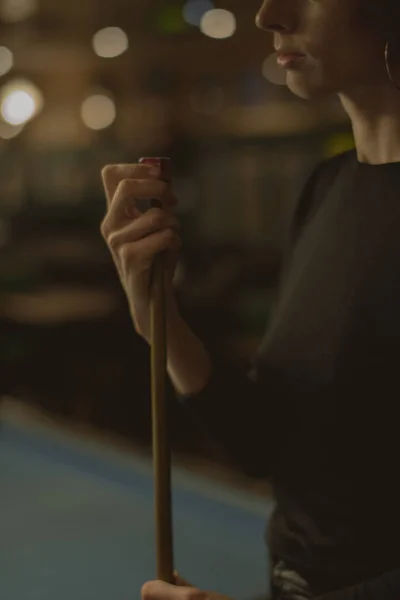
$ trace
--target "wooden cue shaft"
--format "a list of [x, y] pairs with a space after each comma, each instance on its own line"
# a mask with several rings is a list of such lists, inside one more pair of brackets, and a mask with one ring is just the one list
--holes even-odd
[[165, 389], [166, 367], [166, 329], [164, 283], [164, 258], [162, 254], [157, 259], [154, 265], [151, 295], [151, 370], [152, 404], [153, 452], [154, 470], [155, 504], [157, 554], [157, 578], [169, 583], [173, 583], [173, 553], [172, 530], [171, 481], [170, 449], [168, 419], [166, 407]]
[[[155, 506], [156, 544], [157, 578], [168, 583], [174, 583], [172, 510], [171, 491], [171, 456], [168, 417], [166, 403], [166, 381], [167, 359], [165, 288], [165, 254], [160, 254], [153, 263], [150, 293], [151, 345], [151, 391], [152, 413], [152, 433], [154, 480]], [[149, 163], [161, 165], [161, 179], [170, 180], [169, 165], [165, 159], [140, 159], [141, 163]], [[151, 200], [152, 206], [163, 207], [158, 200]]]

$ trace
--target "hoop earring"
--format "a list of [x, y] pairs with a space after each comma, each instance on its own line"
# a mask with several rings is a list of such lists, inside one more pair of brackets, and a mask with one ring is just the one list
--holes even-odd
[[400, 83], [397, 82], [394, 77], [392, 71], [390, 64], [390, 45], [389, 41], [387, 41], [385, 47], [385, 62], [386, 70], [390, 81], [400, 92]]

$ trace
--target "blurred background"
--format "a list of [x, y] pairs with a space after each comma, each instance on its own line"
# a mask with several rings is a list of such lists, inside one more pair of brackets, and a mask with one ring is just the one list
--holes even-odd
[[[351, 147], [353, 141], [342, 109], [336, 98], [319, 103], [297, 100], [284, 85], [283, 72], [276, 67], [270, 36], [254, 27], [260, 0], [137, 0], [0, 0], [0, 244], [1, 394], [19, 397], [62, 417], [112, 431], [147, 445], [150, 439], [148, 349], [135, 334], [111, 258], [98, 230], [106, 209], [99, 171], [107, 163], [136, 162], [140, 156], [170, 156], [173, 162], [175, 191], [180, 201], [175, 211], [182, 222], [184, 245], [175, 279], [183, 313], [211, 349], [233, 362], [246, 360], [256, 349], [269, 320], [290, 211], [304, 181], [318, 160]], [[194, 434], [177, 425], [174, 435], [175, 448], [188, 452], [203, 452]]]
[[[182, 312], [210, 349], [235, 367], [254, 354], [267, 325], [273, 305], [290, 212], [304, 181], [318, 161], [353, 147], [353, 138], [338, 99], [304, 103], [285, 88], [283, 72], [277, 68], [270, 35], [257, 29], [254, 22], [261, 0], [6, 0], [0, 2], [0, 393], [7, 413], [24, 411], [94, 436], [106, 436], [148, 455], [151, 442], [149, 349], [133, 330], [126, 303], [112, 260], [99, 231], [106, 205], [99, 172], [106, 163], [134, 163], [142, 156], [169, 156], [173, 162], [174, 187], [180, 202], [175, 210], [182, 223], [184, 245], [175, 277]], [[224, 467], [176, 404], [170, 388], [174, 456], [212, 475], [217, 467]], [[224, 477], [236, 477], [229, 469]]]

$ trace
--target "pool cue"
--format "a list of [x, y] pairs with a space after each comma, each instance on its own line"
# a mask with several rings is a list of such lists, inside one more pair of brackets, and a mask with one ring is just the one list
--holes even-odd
[[[155, 504], [156, 543], [157, 567], [157, 578], [168, 583], [175, 583], [173, 561], [172, 505], [171, 498], [171, 455], [167, 409], [166, 404], [166, 382], [167, 360], [165, 285], [165, 253], [161, 253], [155, 259], [152, 271], [150, 286], [151, 370], [152, 431]], [[160, 178], [168, 183], [171, 179], [171, 161], [167, 158], [140, 158], [139, 164], [151, 164], [160, 168]], [[164, 208], [159, 200], [151, 200], [151, 207]]]

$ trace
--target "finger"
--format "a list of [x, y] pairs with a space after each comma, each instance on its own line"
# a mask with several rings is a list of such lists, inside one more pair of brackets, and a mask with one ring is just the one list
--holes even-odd
[[147, 269], [152, 263], [155, 256], [164, 251], [170, 250], [177, 251], [181, 245], [180, 237], [174, 231], [170, 229], [165, 230], [152, 234], [145, 238], [134, 242], [130, 242], [123, 245], [118, 248], [113, 248], [113, 252], [117, 255], [120, 260], [122, 265], [126, 271], [140, 273]]
[[114, 231], [123, 227], [132, 221], [141, 217], [143, 213], [137, 208], [137, 201], [144, 200], [150, 200], [154, 198], [160, 200], [163, 210], [169, 214], [173, 213], [168, 201], [172, 194], [170, 187], [164, 182], [155, 180], [151, 182], [147, 180], [122, 180], [118, 186], [115, 196], [103, 221], [101, 229], [104, 235], [109, 235]]
[[107, 202], [108, 206], [110, 206], [120, 182], [124, 179], [148, 179], [152, 178], [156, 179], [160, 177], [160, 172], [159, 168], [145, 164], [116, 164], [105, 166], [101, 172], [102, 179], [106, 194]]
[[178, 587], [175, 585], [166, 583], [159, 580], [146, 582], [142, 587], [141, 596], [142, 594], [142, 600], [205, 600], [206, 594], [197, 588], [187, 587]]
[[142, 587], [141, 594], [142, 600], [176, 600], [176, 586], [158, 580], [146, 582]]
[[136, 200], [151, 200], [155, 199], [159, 200], [163, 209], [167, 210], [173, 201], [173, 194], [171, 185], [161, 180], [137, 179], [122, 179], [118, 185], [110, 210], [120, 211], [120, 204], [124, 205], [135, 206]]
[[175, 570], [173, 573], [175, 584], [176, 586], [180, 586], [193, 587], [193, 585], [179, 575], [178, 571]]
[[146, 214], [141, 214], [139, 218], [129, 222], [123, 227], [115, 227], [113, 222], [105, 220], [102, 228], [103, 234], [108, 244], [111, 248], [116, 249], [126, 243], [140, 240], [154, 233], [170, 228], [179, 234], [181, 229], [179, 220], [171, 213], [166, 213], [158, 209], [150, 209]]

